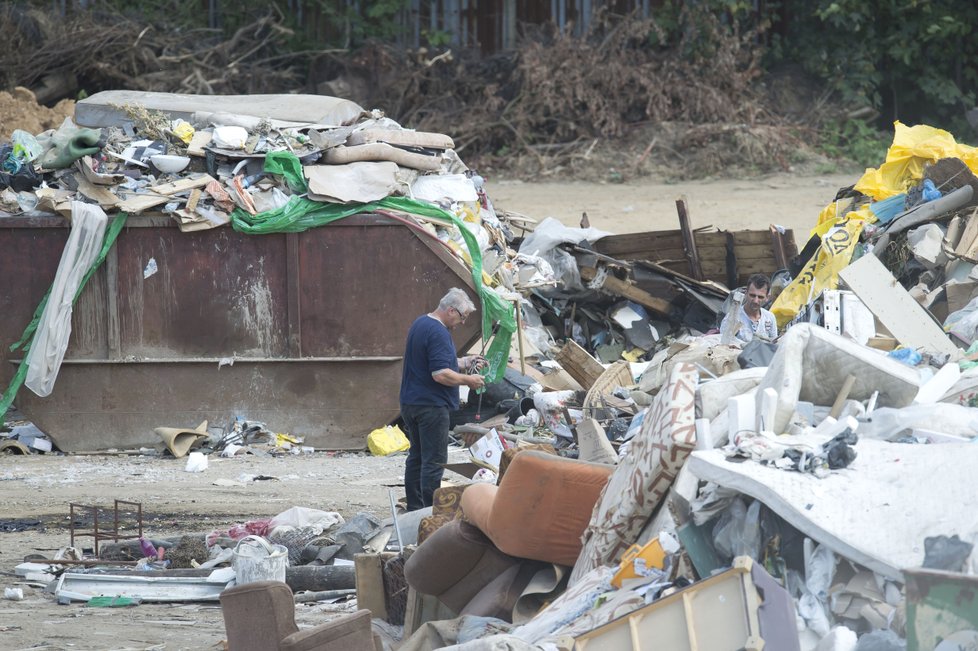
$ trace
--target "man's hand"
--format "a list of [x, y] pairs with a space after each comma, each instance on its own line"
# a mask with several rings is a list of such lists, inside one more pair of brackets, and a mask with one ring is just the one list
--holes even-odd
[[480, 355], [471, 355], [461, 358], [460, 368], [469, 372], [476, 371], [480, 371], [488, 365], [488, 361]]
[[473, 389], [479, 390], [485, 386], [485, 379], [481, 375], [477, 374], [470, 375], [466, 375], [466, 385]]

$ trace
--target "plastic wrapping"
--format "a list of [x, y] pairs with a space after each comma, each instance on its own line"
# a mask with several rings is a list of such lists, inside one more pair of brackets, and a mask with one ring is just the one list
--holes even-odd
[[860, 637], [854, 651], [905, 651], [907, 647], [905, 641], [892, 631], [887, 629], [881, 629], [866, 634]]
[[978, 338], [978, 297], [976, 297], [959, 310], [949, 314], [944, 323], [944, 329], [970, 344]]
[[729, 559], [745, 555], [760, 561], [761, 536], [760, 527], [760, 511], [761, 503], [755, 500], [748, 508], [740, 497], [733, 500], [728, 508], [721, 516], [713, 530], [715, 550]]
[[27, 357], [26, 386], [39, 396], [48, 396], [52, 391], [66, 351], [71, 331], [71, 317], [74, 300], [84, 282], [83, 278], [99, 256], [106, 230], [107, 216], [99, 206], [72, 201], [72, 227], [44, 310], [37, 328], [37, 333]]
[[875, 409], [867, 420], [861, 423], [858, 430], [861, 437], [882, 440], [896, 440], [909, 435], [916, 428], [969, 439], [978, 436], [978, 410], [961, 405], [938, 403], [927, 405], [913, 405], [899, 409], [886, 407]]

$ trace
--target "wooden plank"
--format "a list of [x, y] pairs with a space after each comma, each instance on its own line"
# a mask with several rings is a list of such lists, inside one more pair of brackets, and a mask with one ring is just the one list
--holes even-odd
[[[743, 245], [760, 244], [765, 244], [770, 245], [770, 234], [768, 229], [752, 229], [750, 230], [730, 231], [734, 239], [735, 245], [739, 246]], [[786, 236], [791, 232], [790, 230], [786, 232]]]
[[[620, 259], [648, 258], [651, 253], [661, 253], [666, 250], [682, 251], [683, 245], [682, 231], [677, 230], [613, 235], [601, 239], [594, 243], [594, 248], [597, 252]], [[730, 231], [739, 254], [741, 247], [751, 247], [760, 246], [773, 257], [771, 249], [771, 233], [767, 230]], [[727, 232], [711, 232], [695, 231], [694, 236], [697, 249], [702, 252], [705, 247], [725, 248]], [[783, 237], [787, 251], [791, 257], [797, 253], [792, 230], [787, 230]]]
[[[748, 276], [754, 273], [758, 273], [769, 275], [776, 271], [773, 260], [769, 261], [752, 260], [740, 261], [738, 258], [738, 277]], [[714, 279], [720, 279], [719, 282], [723, 282], [726, 277], [726, 263], [710, 261], [702, 263], [703, 271], [707, 278]]]
[[563, 348], [556, 354], [555, 359], [568, 374], [585, 389], [589, 389], [605, 371], [604, 367], [592, 356], [572, 339], [568, 339]]
[[909, 293], [901, 287], [893, 276], [873, 254], [867, 254], [841, 271], [840, 277], [899, 342], [908, 347], [927, 352], [949, 354], [953, 361], [961, 356], [961, 350], [948, 338], [943, 329]]
[[683, 240], [683, 245], [685, 256], [689, 262], [690, 271], [690, 275], [697, 280], [703, 280], [704, 278], [696, 242], [691, 226], [686, 198], [684, 196], [676, 199], [676, 204], [678, 217]]
[[386, 602], [386, 595], [383, 582], [383, 568], [384, 560], [381, 554], [354, 554], [354, 560], [356, 579], [357, 603], [359, 608], [370, 610], [373, 618], [377, 618], [387, 621], [388, 617]]
[[[735, 252], [738, 260], [761, 259], [776, 261], [776, 254], [770, 243], [763, 245], [735, 245]], [[698, 247], [698, 251], [701, 259], [708, 259], [725, 258], [726, 254], [726, 245], [721, 246], [716, 246]]]
[[678, 231], [661, 231], [607, 236], [594, 243], [594, 248], [597, 252], [614, 257], [619, 258], [628, 253], [641, 253], [645, 256], [648, 251], [653, 251], [665, 248], [682, 249], [682, 234]]
[[774, 256], [778, 269], [788, 269], [791, 256], [786, 247], [787, 242], [785, 235], [780, 232], [774, 225], [770, 226], [771, 240], [771, 250]]
[[[608, 273], [602, 285], [601, 289], [613, 294], [619, 295], [634, 301], [666, 317], [670, 317], [671, 307], [669, 302], [651, 295], [635, 286]], [[581, 278], [587, 281], [593, 280], [597, 274], [597, 270], [590, 267], [582, 267], [580, 270]]]

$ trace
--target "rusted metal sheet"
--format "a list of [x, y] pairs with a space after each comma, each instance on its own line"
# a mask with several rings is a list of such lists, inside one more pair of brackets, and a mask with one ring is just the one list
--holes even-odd
[[[395, 221], [379, 216], [361, 215], [298, 234], [244, 235], [227, 228], [184, 234], [162, 217], [133, 217], [118, 238], [114, 251], [80, 296], [72, 318], [73, 330], [66, 358], [52, 395], [42, 400], [24, 388], [14, 403], [66, 452], [155, 444], [154, 427], [195, 425], [205, 418], [218, 425], [235, 416], [266, 422], [271, 429], [305, 436], [307, 445], [335, 449], [363, 448], [365, 434], [397, 417], [401, 357], [407, 330], [414, 318], [434, 308], [439, 298], [452, 286], [465, 287], [478, 306], [469, 271], [436, 242]], [[5, 280], [0, 305], [0, 381], [6, 387], [22, 354], [7, 349], [18, 339], [55, 274], [68, 231], [62, 218], [0, 218], [0, 276]], [[479, 337], [479, 319], [471, 319], [454, 334], [461, 348]], [[158, 271], [144, 278], [144, 268], [154, 258]], [[223, 358], [235, 359], [234, 365], [218, 365]]]

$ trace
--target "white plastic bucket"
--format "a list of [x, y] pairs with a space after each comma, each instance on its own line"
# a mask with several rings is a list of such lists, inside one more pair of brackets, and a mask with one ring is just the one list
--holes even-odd
[[288, 563], [288, 549], [282, 545], [274, 545], [261, 537], [252, 535], [241, 539], [233, 550], [232, 559], [232, 567], [235, 571], [236, 581], [238, 585], [259, 581], [276, 581], [285, 582]]

